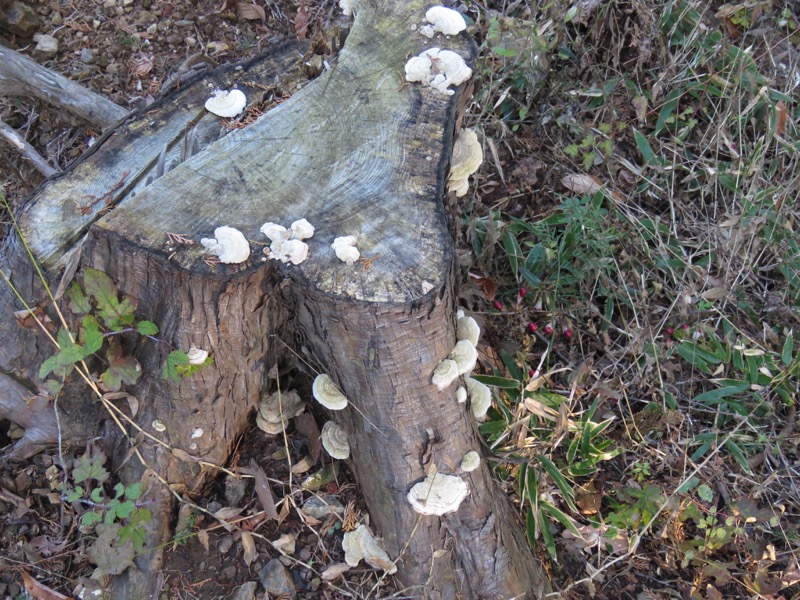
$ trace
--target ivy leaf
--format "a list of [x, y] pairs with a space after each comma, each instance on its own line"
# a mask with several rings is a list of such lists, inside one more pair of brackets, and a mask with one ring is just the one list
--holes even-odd
[[105, 470], [103, 466], [108, 458], [102, 451], [98, 450], [91, 455], [87, 452], [79, 458], [75, 460], [72, 476], [75, 483], [80, 483], [89, 479], [93, 479], [100, 483], [106, 481], [109, 476], [109, 472]]
[[136, 324], [136, 328], [138, 332], [142, 335], [150, 336], [158, 334], [159, 330], [156, 324], [150, 321], [141, 321]]
[[97, 305], [99, 315], [109, 329], [116, 331], [132, 324], [134, 319], [135, 305], [128, 299], [119, 300], [117, 288], [109, 276], [98, 270], [87, 267], [84, 271], [84, 284], [87, 294], [94, 297]]
[[81, 339], [83, 343], [83, 350], [84, 356], [88, 356], [98, 351], [101, 347], [103, 343], [103, 335], [99, 328], [99, 324], [94, 316], [86, 315], [82, 322]]
[[162, 371], [162, 375], [163, 379], [176, 383], [180, 383], [180, 372], [178, 368], [179, 366], [188, 365], [189, 363], [188, 355], [184, 352], [180, 350], [173, 350], [168, 356]]
[[92, 308], [90, 301], [80, 286], [75, 282], [73, 282], [68, 290], [67, 289], [66, 295], [69, 301], [68, 309], [75, 314], [84, 314], [90, 312]]
[[141, 367], [136, 359], [130, 356], [123, 356], [120, 348], [116, 345], [112, 345], [107, 352], [107, 356], [109, 367], [101, 376], [101, 381], [108, 390], [113, 391], [119, 391], [124, 383], [130, 385], [135, 384], [141, 374]]

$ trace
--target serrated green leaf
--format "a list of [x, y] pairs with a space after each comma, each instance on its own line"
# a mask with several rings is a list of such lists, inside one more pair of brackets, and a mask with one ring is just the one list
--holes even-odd
[[98, 270], [87, 267], [84, 271], [84, 286], [87, 294], [95, 298], [98, 313], [108, 328], [115, 331], [130, 325], [134, 319], [135, 305], [127, 298], [119, 300], [117, 288], [109, 276]]
[[82, 321], [81, 340], [83, 343], [83, 349], [84, 357], [88, 356], [98, 351], [102, 346], [104, 338], [97, 321], [93, 316], [87, 314]]
[[699, 498], [705, 502], [710, 503], [713, 501], [714, 495], [713, 490], [706, 484], [702, 484], [697, 487], [697, 493]]
[[132, 484], [125, 489], [125, 497], [129, 500], [135, 501], [139, 498], [141, 494], [142, 484], [139, 482]]
[[92, 308], [89, 298], [86, 295], [81, 287], [75, 282], [73, 282], [65, 294], [69, 301], [68, 309], [75, 314], [84, 314], [90, 312]]
[[85, 454], [75, 460], [72, 476], [75, 483], [80, 483], [87, 480], [92, 479], [100, 483], [105, 482], [110, 474], [103, 467], [107, 459], [106, 455], [102, 451], [96, 450], [93, 455]]
[[130, 385], [135, 384], [141, 375], [141, 367], [136, 359], [131, 356], [123, 356], [119, 347], [114, 345], [110, 347], [107, 354], [108, 368], [101, 376], [101, 380], [109, 391], [119, 391], [123, 383]]
[[102, 521], [102, 516], [94, 512], [87, 512], [82, 515], [81, 520], [81, 524], [85, 527], [89, 527]]
[[162, 378], [170, 381], [174, 383], [180, 383], [180, 374], [177, 367], [181, 365], [189, 365], [188, 357], [186, 353], [180, 350], [173, 350], [168, 356], [162, 371]]
[[693, 476], [688, 479], [682, 483], [680, 487], [677, 489], [676, 493], [680, 494], [684, 494], [690, 491], [696, 487], [699, 483], [699, 478]]
[[72, 503], [77, 501], [83, 497], [84, 491], [83, 487], [78, 486], [73, 490], [67, 490], [65, 497], [68, 503]]
[[138, 332], [142, 335], [152, 336], [158, 334], [159, 330], [158, 326], [154, 323], [150, 321], [141, 321], [136, 324], [136, 328]]
[[114, 487], [115, 498], [120, 499], [123, 495], [125, 491], [125, 486], [121, 483], [117, 483]]
[[127, 500], [127, 501], [119, 503], [115, 510], [116, 514], [118, 518], [123, 519], [128, 518], [136, 507], [133, 501]]
[[38, 374], [39, 378], [44, 379], [52, 372], [57, 368], [61, 366], [58, 360], [58, 354], [45, 360], [40, 367]]
[[90, 498], [93, 502], [98, 503], [102, 503], [104, 499], [103, 495], [103, 491], [101, 487], [97, 487], [91, 491]]

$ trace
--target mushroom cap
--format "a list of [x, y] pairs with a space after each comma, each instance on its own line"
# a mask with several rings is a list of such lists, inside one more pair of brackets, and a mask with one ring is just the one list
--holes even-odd
[[446, 475], [437, 472], [433, 477], [429, 475], [422, 481], [414, 485], [408, 493], [407, 498], [416, 512], [426, 515], [441, 515], [456, 511], [465, 497], [469, 494], [469, 488], [466, 482], [456, 476]]
[[303, 219], [297, 220], [292, 223], [290, 229], [293, 239], [302, 240], [310, 238], [314, 235], [315, 229], [304, 217]]
[[431, 7], [426, 13], [425, 20], [434, 26], [434, 30], [442, 33], [447, 36], [455, 35], [466, 29], [467, 25], [462, 15], [458, 12], [452, 9], [440, 5]]
[[472, 76], [472, 71], [461, 56], [455, 52], [438, 48], [430, 48], [419, 55], [408, 60], [405, 66], [406, 80], [410, 82], [418, 81], [425, 85], [433, 88], [446, 95], [451, 95], [455, 92], [447, 88], [454, 85], [460, 85]]
[[345, 16], [351, 16], [358, 7], [360, 0], [339, 0], [339, 5], [343, 12]]
[[474, 368], [477, 362], [478, 354], [477, 350], [470, 340], [459, 340], [450, 355], [450, 359], [456, 363], [458, 370], [458, 374], [462, 375], [470, 373]]
[[350, 454], [350, 447], [347, 435], [343, 428], [333, 421], [329, 421], [324, 424], [321, 433], [321, 441], [323, 446], [330, 456], [334, 458], [343, 460], [348, 458]]
[[312, 386], [312, 392], [315, 399], [321, 404], [327, 408], [333, 410], [342, 410], [347, 406], [348, 400], [336, 386], [331, 377], [326, 374], [319, 374], [315, 379]]
[[366, 525], [360, 524], [355, 531], [345, 533], [343, 537], [342, 546], [345, 553], [345, 562], [351, 566], [357, 566], [362, 558], [372, 567], [381, 569], [390, 574], [397, 572], [397, 567], [391, 560], [379, 540], [374, 536]]
[[480, 464], [480, 455], [475, 451], [468, 451], [464, 456], [461, 463], [461, 469], [465, 472], [470, 472], [478, 468]]
[[476, 133], [470, 129], [462, 129], [459, 133], [454, 144], [448, 181], [448, 189], [460, 197], [466, 194], [468, 187], [468, 177], [477, 171], [483, 161], [483, 152]]
[[250, 255], [250, 248], [249, 243], [241, 232], [234, 228], [226, 226], [222, 226], [215, 229], [214, 233], [215, 239], [205, 238], [201, 239], [201, 244], [208, 252], [217, 256], [222, 263], [231, 264], [241, 263], [248, 259]]
[[484, 419], [489, 407], [491, 406], [492, 396], [490, 388], [484, 384], [472, 378], [468, 377], [466, 380], [466, 385], [470, 401], [472, 411], [475, 418], [480, 421]]
[[216, 90], [212, 92], [212, 96], [205, 102], [205, 109], [218, 116], [225, 118], [230, 118], [235, 117], [242, 113], [246, 105], [247, 101], [245, 94], [241, 90], [233, 89], [228, 91], [222, 90]]
[[298, 239], [291, 239], [283, 241], [277, 240], [272, 242], [270, 246], [271, 258], [279, 260], [284, 263], [290, 262], [295, 265], [299, 264], [306, 260], [308, 256], [309, 249], [308, 245]]
[[438, 390], [443, 390], [449, 386], [454, 381], [458, 378], [459, 374], [458, 366], [455, 361], [448, 359], [443, 359], [437, 366], [432, 374], [431, 383], [436, 386]]
[[300, 414], [305, 409], [305, 403], [294, 389], [289, 391], [281, 392], [276, 391], [260, 402], [256, 420], [258, 427], [267, 433], [272, 434], [279, 434], [285, 429], [287, 424], [290, 419]]
[[459, 341], [465, 340], [470, 342], [475, 348], [477, 346], [481, 331], [477, 322], [472, 316], [463, 316], [457, 320], [457, 329], [456, 336]]
[[456, 391], [456, 398], [459, 403], [462, 403], [466, 402], [468, 396], [466, 388], [462, 386], [459, 386]]
[[291, 232], [284, 227], [278, 224], [270, 222], [266, 222], [261, 226], [260, 231], [271, 241], [281, 241], [288, 240], [291, 236]]
[[199, 365], [203, 364], [209, 355], [208, 351], [198, 348], [192, 344], [187, 354], [188, 362], [191, 365]]
[[429, 81], [432, 64], [431, 59], [425, 54], [413, 57], [408, 60], [405, 66], [405, 79], [409, 82], [424, 82]]
[[356, 247], [357, 239], [355, 236], [344, 236], [335, 238], [331, 247], [335, 252], [337, 258], [351, 266], [359, 259], [360, 253]]

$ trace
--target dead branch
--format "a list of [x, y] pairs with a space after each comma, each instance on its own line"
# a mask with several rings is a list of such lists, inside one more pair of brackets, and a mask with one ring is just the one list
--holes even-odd
[[46, 177], [50, 177], [59, 171], [52, 167], [24, 138], [20, 133], [7, 124], [0, 120], [0, 136], [13, 146], [17, 150], [21, 153], [23, 157], [30, 161], [36, 169]]

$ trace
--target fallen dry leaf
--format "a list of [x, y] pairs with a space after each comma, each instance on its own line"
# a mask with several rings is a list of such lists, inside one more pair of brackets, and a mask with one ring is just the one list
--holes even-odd
[[331, 565], [327, 568], [321, 573], [321, 577], [323, 581], [332, 581], [351, 569], [351, 566], [345, 563], [336, 563]]
[[36, 580], [26, 572], [22, 571], [23, 582], [26, 590], [30, 596], [36, 600], [73, 600], [69, 597], [61, 594], [42, 584]]
[[255, 478], [255, 489], [261, 504], [268, 518], [278, 520], [278, 514], [273, 493], [272, 492], [265, 472], [254, 460], [250, 460], [249, 473]]
[[248, 567], [252, 564], [258, 555], [254, 539], [251, 533], [244, 531], [241, 534], [241, 538], [243, 549], [243, 557]]
[[592, 195], [601, 189], [603, 186], [591, 176], [587, 174], [569, 174], [562, 178], [561, 182], [564, 187], [577, 194], [584, 195]]
[[264, 23], [266, 20], [266, 16], [264, 8], [255, 4], [239, 1], [236, 4], [237, 13], [242, 19], [249, 20], [260, 20]]

